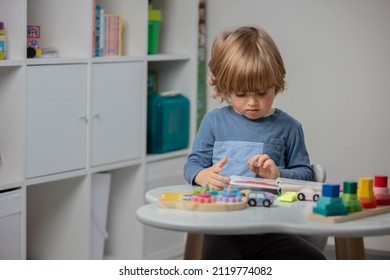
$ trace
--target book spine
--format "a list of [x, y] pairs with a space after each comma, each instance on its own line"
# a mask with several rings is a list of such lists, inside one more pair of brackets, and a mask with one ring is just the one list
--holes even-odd
[[115, 35], [114, 39], [115, 47], [115, 55], [119, 55], [119, 18], [120, 17], [116, 16], [114, 18], [114, 31]]
[[105, 10], [103, 9], [101, 9], [100, 14], [100, 32], [99, 49], [99, 54], [100, 56], [104, 56], [105, 54], [105, 16], [104, 14]]
[[93, 0], [92, 7], [92, 14], [93, 12], [92, 19], [92, 55], [95, 56], [96, 44], [96, 0]]
[[112, 23], [112, 19], [110, 15], [107, 15], [106, 19], [107, 21], [107, 37], [108, 35], [107, 42], [107, 55], [111, 56], [112, 54], [112, 33], [111, 29]]
[[101, 8], [100, 5], [96, 5], [96, 15], [95, 13], [96, 21], [95, 42], [95, 56], [97, 57], [99, 56], [100, 44], [100, 28], [101, 30], [100, 17], [101, 13], [100, 12]]
[[119, 16], [119, 26], [118, 30], [119, 44], [119, 53], [117, 53], [121, 56], [123, 55], [122, 38], [122, 28], [123, 30], [122, 23], [122, 18], [123, 17]]

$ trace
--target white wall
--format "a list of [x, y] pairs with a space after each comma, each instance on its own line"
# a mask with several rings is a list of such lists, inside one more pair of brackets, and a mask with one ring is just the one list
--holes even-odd
[[[312, 161], [324, 164], [328, 173], [328, 182], [341, 183], [346, 180], [356, 180], [360, 177], [373, 176], [377, 174], [390, 175], [390, 88], [390, 1], [386, 0], [256, 0], [207, 0], [207, 22], [208, 58], [214, 36], [225, 28], [246, 24], [259, 25], [268, 31], [278, 45], [284, 59], [287, 72], [288, 89], [277, 98], [276, 107], [283, 109], [301, 121], [305, 132], [306, 142]], [[390, 250], [390, 236], [364, 239], [368, 248]], [[209, 109], [221, 105], [210, 98]]]

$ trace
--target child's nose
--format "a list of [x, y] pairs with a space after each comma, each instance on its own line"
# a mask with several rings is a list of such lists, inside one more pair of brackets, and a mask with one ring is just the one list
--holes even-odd
[[250, 106], [254, 106], [258, 105], [258, 100], [256, 98], [252, 97], [250, 97], [248, 101], [248, 103]]

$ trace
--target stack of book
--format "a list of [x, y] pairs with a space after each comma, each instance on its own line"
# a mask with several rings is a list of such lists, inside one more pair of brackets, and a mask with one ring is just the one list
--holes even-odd
[[116, 14], [106, 14], [103, 8], [98, 4], [94, 3], [93, 30], [93, 43], [92, 52], [95, 57], [108, 56], [122, 56], [122, 19], [120, 15]]

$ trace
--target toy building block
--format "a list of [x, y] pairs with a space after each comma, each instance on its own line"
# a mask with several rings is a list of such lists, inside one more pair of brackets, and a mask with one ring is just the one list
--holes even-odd
[[344, 206], [342, 198], [340, 196], [340, 185], [336, 184], [323, 184], [322, 189], [322, 194], [317, 202], [315, 207], [313, 208], [313, 212], [325, 216], [332, 216], [347, 215], [349, 210]]
[[350, 212], [355, 212], [362, 211], [362, 208], [360, 202], [357, 197], [357, 182], [345, 181], [343, 184], [343, 191], [342, 196], [343, 202], [349, 213]]
[[219, 202], [228, 203], [241, 202], [242, 200], [242, 193], [240, 192], [236, 189], [233, 189], [229, 184], [229, 187], [220, 192], [216, 197], [216, 201]]
[[193, 202], [204, 203], [212, 203], [216, 201], [216, 197], [212, 195], [208, 189], [203, 187], [202, 187], [200, 192], [196, 194], [194, 194], [191, 198], [191, 199]]
[[244, 209], [248, 207], [246, 200], [243, 200], [239, 202], [228, 202], [228, 203], [216, 201], [216, 195], [212, 194], [212, 192], [206, 192], [206, 188], [201, 188], [203, 192], [196, 194], [193, 192], [172, 192], [162, 193], [157, 203], [159, 208], [169, 208], [185, 210], [196, 211], [233, 211], [240, 210]]
[[376, 200], [373, 187], [373, 178], [364, 177], [363, 178], [359, 178], [359, 181], [357, 195], [361, 205], [364, 208], [376, 208], [377, 206]]
[[297, 200], [297, 194], [296, 192], [288, 191], [286, 192], [280, 196], [276, 198], [278, 201], [285, 202], [293, 202]]
[[377, 206], [378, 205], [390, 205], [390, 190], [388, 187], [388, 177], [386, 176], [381, 175], [378, 175], [374, 176], [374, 192], [376, 199]]
[[207, 187], [202, 187], [200, 191], [196, 191], [192, 197], [191, 198], [192, 202], [205, 203], [232, 203], [241, 202], [242, 200], [242, 193], [240, 192], [236, 189], [234, 189], [230, 186], [221, 191], [214, 191], [214, 190]]
[[257, 206], [269, 207], [274, 204], [274, 199], [271, 197], [267, 195], [267, 192], [259, 190], [253, 190], [249, 192], [247, 196], [247, 201], [248, 205], [252, 207]]

